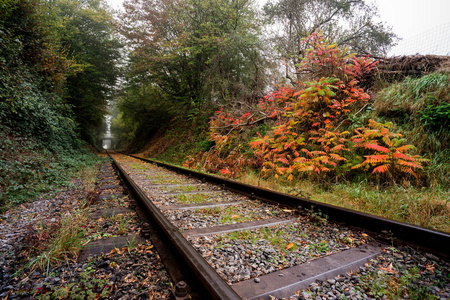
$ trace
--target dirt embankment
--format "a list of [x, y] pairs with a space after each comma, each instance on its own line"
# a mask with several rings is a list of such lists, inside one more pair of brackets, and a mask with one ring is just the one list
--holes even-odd
[[411, 76], [415, 77], [425, 75], [438, 70], [443, 70], [450, 71], [450, 56], [424, 55], [411, 55], [409, 56], [396, 56], [387, 58], [375, 57], [379, 62], [377, 66], [378, 72], [379, 75], [390, 76], [398, 76], [402, 77]]

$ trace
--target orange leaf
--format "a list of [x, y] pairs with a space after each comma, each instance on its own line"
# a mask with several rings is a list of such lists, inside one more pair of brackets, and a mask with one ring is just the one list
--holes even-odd
[[292, 243], [289, 243], [286, 247], [287, 250], [291, 249], [294, 245], [294, 243], [290, 242]]
[[387, 267], [382, 267], [380, 264], [379, 267], [380, 269], [387, 272], [396, 274], [397, 272], [393, 270], [393, 266], [392, 263]]
[[365, 148], [367, 149], [371, 149], [377, 151], [387, 153], [389, 153], [389, 149], [385, 147], [383, 147], [379, 145], [373, 144], [368, 144], [370, 143], [366, 144], [365, 143]]
[[110, 256], [114, 254], [119, 252], [119, 249], [115, 248], [113, 249], [106, 255]]
[[364, 164], [373, 163], [377, 163], [384, 162], [389, 159], [389, 155], [368, 155], [370, 156], [366, 156], [366, 160], [362, 163]]
[[387, 171], [389, 169], [389, 165], [382, 165], [380, 166], [379, 166], [375, 168], [374, 167], [373, 173], [380, 172], [378, 173], [383, 173]]
[[405, 160], [414, 161], [414, 158], [411, 157], [404, 154], [400, 152], [395, 152], [393, 155], [394, 158], [401, 158]]
[[401, 160], [398, 160], [398, 164], [410, 167], [414, 169], [418, 168], [421, 169], [423, 168], [421, 164], [419, 163], [410, 162]]
[[401, 152], [402, 152], [412, 149], [417, 149], [412, 145], [403, 145], [405, 146], [398, 147], [396, 150], [396, 151]]

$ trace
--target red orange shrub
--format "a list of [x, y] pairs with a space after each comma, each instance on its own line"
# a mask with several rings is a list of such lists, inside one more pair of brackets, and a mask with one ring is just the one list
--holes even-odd
[[[415, 147], [408, 145], [403, 145], [404, 141], [400, 135], [390, 132], [387, 126], [370, 121], [369, 128], [359, 128], [352, 137], [348, 138], [351, 132], [339, 130], [340, 125], [346, 120], [351, 110], [366, 103], [371, 98], [359, 84], [358, 78], [362, 78], [376, 66], [376, 62], [368, 57], [358, 58], [324, 39], [321, 34], [313, 34], [303, 42], [312, 44], [299, 66], [299, 73], [313, 75], [313, 81], [298, 82], [298, 89], [282, 85], [275, 91], [267, 95], [256, 105], [236, 102], [226, 108], [222, 106], [210, 120], [210, 135], [215, 144], [210, 151], [186, 162], [186, 166], [192, 166], [201, 162], [201, 167], [209, 171], [235, 176], [242, 170], [249, 167], [259, 170], [265, 176], [284, 177], [288, 180], [293, 180], [295, 176], [311, 174], [332, 177], [337, 167], [345, 162], [358, 151], [368, 154], [363, 162], [350, 167], [354, 170], [365, 171], [373, 168], [373, 172], [386, 173], [391, 180], [394, 176], [412, 175], [416, 176], [415, 169], [420, 169], [422, 158], [407, 153]], [[269, 129], [262, 134], [257, 130], [262, 123]], [[249, 137], [242, 137], [253, 131], [254, 135]]]

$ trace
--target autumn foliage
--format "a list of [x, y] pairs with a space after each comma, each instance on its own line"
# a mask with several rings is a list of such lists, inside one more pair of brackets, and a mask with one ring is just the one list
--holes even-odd
[[360, 128], [355, 130], [355, 134], [352, 138], [353, 142], [355, 143], [353, 147], [360, 147], [372, 152], [371, 154], [365, 156], [365, 160], [361, 163], [353, 166], [352, 169], [372, 169], [372, 173], [377, 173], [384, 174], [393, 180], [400, 175], [411, 175], [417, 178], [416, 170], [423, 168], [421, 164], [425, 160], [418, 155], [413, 155], [408, 152], [415, 150], [414, 145], [404, 145], [405, 139], [402, 138], [402, 135], [390, 132], [389, 127], [392, 127], [392, 123], [380, 124], [370, 119], [369, 124], [369, 128]]
[[371, 98], [358, 83], [377, 65], [370, 57], [357, 57], [329, 42], [319, 33], [315, 33], [303, 41], [310, 46], [298, 67], [298, 73], [309, 80], [297, 83], [297, 87], [281, 86], [261, 99], [257, 105], [236, 102], [226, 107], [221, 107], [210, 121], [210, 135], [215, 144], [209, 151], [188, 159], [184, 165], [191, 167], [197, 167], [235, 177], [246, 168], [260, 170], [262, 176], [283, 177], [290, 181], [299, 176], [309, 176], [322, 181], [341, 176], [347, 177], [359, 172], [371, 172], [375, 177], [380, 174], [388, 181], [392, 181], [396, 178], [417, 178], [417, 170], [422, 168], [423, 158], [409, 153], [416, 148], [411, 145], [406, 145], [400, 134], [389, 131], [389, 124], [379, 124], [371, 119], [367, 127], [363, 127], [353, 130], [349, 118], [350, 114], [364, 107]]

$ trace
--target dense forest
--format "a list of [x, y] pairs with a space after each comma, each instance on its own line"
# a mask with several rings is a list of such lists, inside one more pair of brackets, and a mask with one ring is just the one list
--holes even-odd
[[[449, 140], [450, 108], [448, 59], [440, 59], [410, 65], [411, 73], [395, 69], [396, 63], [384, 57], [398, 39], [387, 25], [376, 21], [377, 8], [365, 0], [274, 0], [263, 4], [248, 0], [127, 0], [120, 12], [113, 12], [103, 0], [0, 0], [0, 99], [0, 161], [0, 194], [2, 207], [28, 200], [65, 182], [71, 173], [96, 159], [89, 151], [105, 131], [105, 115], [112, 114], [112, 133], [118, 140], [116, 146], [125, 150], [249, 182], [346, 206], [429, 227], [449, 230], [447, 210], [450, 165]], [[330, 190], [342, 196], [336, 200], [329, 196]], [[422, 220], [423, 210], [431, 217]]]
[[95, 156], [89, 154], [88, 146], [94, 144], [103, 125], [108, 102], [114, 92], [119, 73], [118, 64], [122, 45], [115, 35], [112, 13], [101, 0], [79, 1], [1, 0], [0, 5], [0, 101], [0, 206], [4, 208], [34, 198], [42, 192], [53, 190], [57, 187], [65, 184], [73, 172], [96, 160]]

